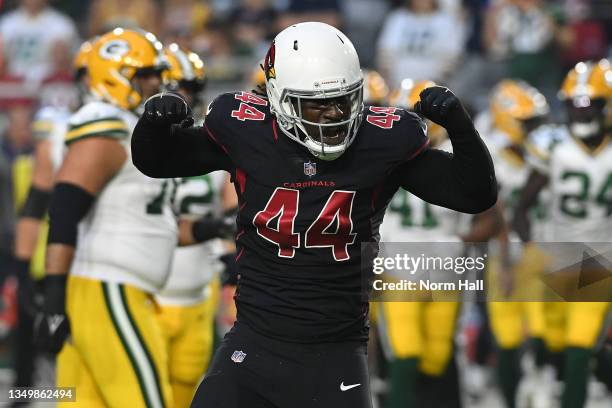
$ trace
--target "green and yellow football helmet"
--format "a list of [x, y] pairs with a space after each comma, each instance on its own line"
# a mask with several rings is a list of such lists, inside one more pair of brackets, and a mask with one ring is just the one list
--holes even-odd
[[138, 30], [117, 28], [101, 36], [93, 43], [92, 48], [87, 57], [87, 63], [91, 92], [101, 99], [125, 109], [131, 110], [137, 108], [142, 101], [142, 96], [133, 86], [132, 81], [137, 73], [147, 70], [163, 71], [168, 68], [163, 55], [163, 46], [152, 33]]
[[606, 58], [596, 62], [580, 62], [567, 74], [559, 92], [559, 99], [564, 102], [567, 112], [570, 132], [575, 138], [586, 139], [598, 135], [612, 126], [612, 68], [610, 63]]
[[181, 88], [191, 92], [197, 93], [202, 91], [206, 84], [206, 73], [204, 63], [200, 57], [195, 53], [180, 47], [177, 43], [173, 43], [164, 48], [164, 54], [169, 65], [169, 70], [165, 71], [163, 77], [165, 85], [171, 90], [177, 90]]
[[496, 85], [491, 95], [490, 108], [493, 126], [498, 130], [502, 131], [510, 140], [514, 144], [520, 145], [524, 143], [529, 131], [534, 129], [544, 121], [550, 110], [545, 96], [536, 89], [525, 82], [519, 80], [505, 79]]

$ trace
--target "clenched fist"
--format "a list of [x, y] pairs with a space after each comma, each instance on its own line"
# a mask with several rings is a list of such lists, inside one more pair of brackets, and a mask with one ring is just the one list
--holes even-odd
[[192, 112], [185, 100], [180, 95], [173, 93], [167, 93], [163, 92], [150, 97], [145, 103], [143, 117], [149, 122], [156, 125], [167, 126], [174, 124], [179, 124], [183, 127], [190, 127], [193, 123]]
[[434, 86], [425, 89], [420, 94], [420, 100], [415, 104], [414, 111], [449, 130], [459, 130], [473, 127], [471, 119], [469, 115], [459, 100], [448, 88], [439, 86]]
[[70, 334], [70, 325], [66, 313], [65, 306], [67, 275], [48, 275], [44, 278], [43, 285], [44, 297], [42, 306], [34, 318], [34, 340], [36, 345], [43, 350], [55, 354], [59, 353], [62, 348], [65, 341]]

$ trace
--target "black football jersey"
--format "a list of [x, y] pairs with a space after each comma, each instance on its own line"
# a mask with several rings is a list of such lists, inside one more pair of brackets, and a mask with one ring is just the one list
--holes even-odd
[[240, 276], [235, 300], [238, 308], [238, 319], [262, 334], [293, 342], [361, 341], [367, 339], [368, 325], [367, 289], [361, 267], [361, 243], [375, 242], [386, 206], [398, 185], [386, 182], [394, 168], [416, 156], [428, 143], [423, 122], [415, 115], [399, 108], [365, 107], [360, 127], [353, 143], [343, 155], [332, 161], [318, 160], [304, 147], [284, 135], [270, 110], [267, 99], [245, 92], [222, 94], [210, 106], [204, 129], [229, 157], [233, 166], [231, 171], [239, 201], [237, 244], [237, 260]]

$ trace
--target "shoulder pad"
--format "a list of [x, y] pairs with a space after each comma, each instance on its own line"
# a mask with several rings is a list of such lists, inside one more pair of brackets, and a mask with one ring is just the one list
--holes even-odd
[[377, 127], [384, 130], [392, 129], [398, 126], [406, 126], [407, 123], [416, 124], [426, 130], [425, 122], [416, 114], [402, 108], [394, 107], [366, 106], [364, 112], [364, 121], [367, 125]]
[[101, 136], [122, 139], [129, 136], [129, 129], [126, 123], [121, 117], [121, 112], [120, 108], [114, 106], [100, 101], [95, 101], [85, 105], [69, 118], [69, 128], [65, 140], [66, 144], [88, 137]]
[[50, 106], [45, 106], [38, 110], [34, 116], [34, 120], [58, 120], [56, 119], [64, 120], [71, 116], [70, 111], [65, 108], [61, 108]]
[[[268, 99], [245, 91], [240, 91], [236, 92], [222, 94], [217, 97], [209, 104], [204, 124], [208, 132], [212, 134], [213, 138], [221, 138], [225, 139], [234, 135], [245, 134], [244, 127], [256, 125], [269, 121], [271, 118]], [[216, 139], [217, 143], [224, 145], [226, 141]], [[239, 140], [227, 141], [230, 145]]]
[[550, 125], [543, 125], [531, 132], [528, 137], [529, 143], [534, 147], [539, 149], [543, 152], [552, 150], [554, 146], [569, 138], [570, 136], [567, 130], [564, 126]]
[[564, 126], [550, 125], [543, 125], [533, 131], [528, 135], [528, 139], [525, 145], [528, 153], [527, 162], [539, 171], [546, 173], [550, 156], [555, 147], [571, 137]]
[[38, 110], [35, 115], [32, 127], [35, 140], [44, 140], [49, 137], [58, 123], [65, 124], [70, 116], [70, 111], [67, 109], [48, 106]]
[[392, 107], [386, 107], [366, 106], [359, 138], [367, 140], [363, 141], [368, 144], [370, 149], [382, 148], [401, 162], [415, 157], [428, 143], [426, 123], [416, 114], [400, 108]]
[[223, 120], [233, 119], [240, 122], [257, 121], [263, 121], [269, 114], [269, 103], [266, 97], [256, 95], [250, 92], [242, 91], [221, 94], [217, 97], [209, 104], [206, 115], [209, 120], [214, 121], [218, 119]]
[[233, 94], [229, 93], [225, 93], [219, 95], [212, 100], [208, 105], [206, 111], [205, 118], [205, 122], [209, 122], [216, 119], [221, 116], [221, 110], [224, 110], [224, 108]]

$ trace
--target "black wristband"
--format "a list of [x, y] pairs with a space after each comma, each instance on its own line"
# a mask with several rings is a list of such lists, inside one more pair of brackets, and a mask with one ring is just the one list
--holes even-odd
[[61, 275], [49, 275], [45, 276], [43, 284], [44, 286], [44, 310], [49, 313], [54, 313], [61, 314], [65, 313], [65, 299], [68, 274], [63, 274]]
[[66, 183], [59, 183], [54, 190], [49, 208], [49, 214], [50, 222], [48, 239], [48, 243], [58, 243], [75, 246], [77, 237], [77, 227], [82, 218], [86, 215], [93, 203], [95, 198], [94, 196], [77, 185]]
[[15, 258], [14, 263], [14, 271], [18, 281], [19, 282], [29, 277], [30, 269], [30, 261], [29, 259], [27, 260]]
[[51, 191], [42, 190], [33, 185], [32, 185], [29, 191], [25, 202], [20, 211], [20, 216], [29, 218], [42, 219], [45, 215], [48, 208], [51, 195]]
[[[236, 230], [235, 216], [227, 216], [217, 217], [209, 214], [192, 223], [192, 236], [196, 242], [203, 242], [215, 238], [232, 239]], [[226, 214], [231, 214], [234, 209], [232, 209]]]
[[204, 217], [192, 223], [192, 235], [195, 241], [201, 243], [220, 236], [219, 231], [221, 225], [220, 221], [212, 217]]

